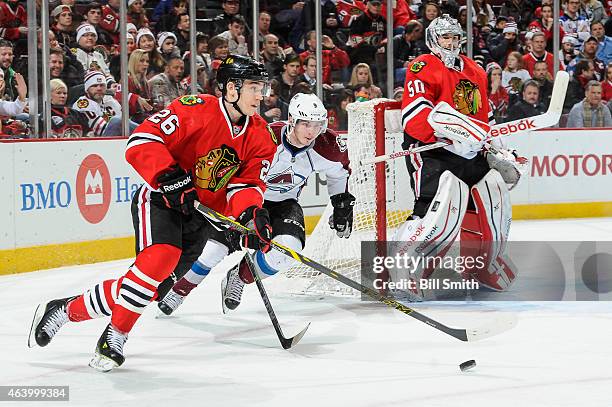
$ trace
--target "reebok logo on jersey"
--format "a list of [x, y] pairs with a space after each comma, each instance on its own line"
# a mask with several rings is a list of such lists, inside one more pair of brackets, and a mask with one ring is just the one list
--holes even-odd
[[521, 131], [531, 130], [536, 128], [535, 124], [533, 119], [523, 119], [517, 124], [508, 124], [503, 126], [503, 127], [491, 130], [490, 135], [492, 137], [496, 137], [502, 135], [509, 135], [516, 132]]

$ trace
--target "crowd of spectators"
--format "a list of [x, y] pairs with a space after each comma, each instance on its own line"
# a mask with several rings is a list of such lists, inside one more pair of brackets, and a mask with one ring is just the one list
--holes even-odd
[[[120, 70], [119, 12], [120, 0], [51, 0], [49, 4], [50, 26], [49, 38], [52, 117], [52, 128], [45, 137], [121, 136], [121, 115], [128, 114], [131, 129], [175, 98], [187, 94], [194, 81], [199, 92], [219, 95], [215, 80], [217, 66], [228, 54], [253, 55], [252, 38], [259, 40], [260, 56], [270, 74], [272, 93], [262, 102], [261, 113], [267, 121], [286, 120], [289, 100], [296, 92], [313, 92], [316, 88], [316, 60], [315, 5], [321, 4], [323, 20], [322, 86], [332, 128], [344, 131], [347, 127], [346, 104], [385, 96], [401, 100], [405, 74], [413, 59], [427, 51], [424, 33], [430, 22], [442, 14], [450, 14], [467, 30], [467, 8], [463, 0], [395, 0], [393, 38], [386, 37], [386, 0], [259, 0], [258, 33], [250, 27], [252, 2], [239, 0], [197, 1], [196, 28], [190, 25], [188, 0], [127, 0], [128, 13], [126, 46], [129, 57], [127, 73]], [[562, 69], [572, 74], [564, 107], [564, 121], [569, 126], [611, 126], [612, 82], [612, 0], [561, 0], [561, 14], [554, 17], [553, 0], [473, 0], [473, 24], [474, 58], [488, 74], [490, 103], [499, 122], [537, 114], [547, 110], [552, 90], [554, 52], [559, 54]], [[0, 0], [0, 89], [2, 124], [1, 137], [31, 137], [24, 76], [28, 73], [28, 32], [25, 2], [17, 0]], [[190, 30], [196, 30], [196, 78], [190, 78]], [[121, 106], [121, 74], [128, 75], [129, 106]], [[387, 72], [385, 52], [388, 40], [393, 42], [393, 72]], [[559, 18], [560, 50], [553, 49], [553, 20]], [[387, 81], [393, 81], [395, 91], [386, 96]], [[38, 55], [41, 60], [41, 36], [38, 28]], [[43, 93], [39, 80], [38, 96]]]

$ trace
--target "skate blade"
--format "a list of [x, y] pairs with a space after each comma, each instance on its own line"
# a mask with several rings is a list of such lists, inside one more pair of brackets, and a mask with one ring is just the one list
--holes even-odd
[[35, 334], [36, 328], [42, 319], [46, 308], [46, 303], [40, 303], [37, 307], [33, 318], [30, 330], [28, 337], [28, 348], [32, 348], [38, 345], [35, 338]]
[[172, 317], [172, 314], [166, 314], [158, 307], [156, 307], [154, 319], [167, 319]]
[[116, 362], [109, 358], [100, 354], [96, 353], [89, 363], [89, 366], [96, 370], [100, 372], [109, 372], [115, 368], [119, 366]]

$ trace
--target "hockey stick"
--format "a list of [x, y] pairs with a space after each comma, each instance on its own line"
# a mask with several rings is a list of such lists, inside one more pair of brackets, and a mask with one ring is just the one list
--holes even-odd
[[[540, 129], [552, 126], [558, 123], [561, 116], [569, 79], [569, 74], [564, 71], [559, 71], [556, 75], [549, 107], [545, 113], [533, 117], [520, 119], [505, 123], [497, 124], [491, 127], [489, 131], [489, 137], [493, 138], [501, 136], [515, 135]], [[367, 165], [390, 160], [445, 146], [451, 143], [437, 142], [414, 148], [378, 156], [368, 159], [361, 160], [359, 165]]]
[[250, 271], [256, 284], [266, 309], [281, 345], [286, 350], [297, 344], [303, 337], [310, 325], [310, 321], [305, 328], [296, 335], [287, 339], [283, 333], [270, 301], [260, 277], [256, 270], [249, 253], [245, 253], [245, 257]]
[[[516, 323], [516, 317], [500, 318], [492, 323], [479, 328], [467, 329], [451, 328], [401, 303], [340, 274], [337, 273], [321, 264], [314, 261], [297, 252], [274, 241], [271, 241], [271, 246], [275, 249], [299, 262], [308, 266], [366, 295], [424, 323], [455, 338], [465, 342], [469, 342], [481, 340], [501, 333], [514, 327]], [[231, 219], [205, 206], [196, 201], [195, 208], [202, 214], [216, 223], [221, 223], [233, 228], [242, 233], [248, 233], [250, 229]]]

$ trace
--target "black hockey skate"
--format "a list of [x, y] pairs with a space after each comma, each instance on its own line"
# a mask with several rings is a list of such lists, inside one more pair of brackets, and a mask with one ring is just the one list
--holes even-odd
[[185, 297], [177, 293], [171, 289], [165, 297], [158, 303], [158, 307], [161, 312], [164, 315], [168, 316], [172, 314], [183, 302]]
[[89, 366], [101, 372], [108, 372], [124, 363], [123, 347], [126, 341], [128, 336], [114, 329], [110, 323], [102, 334], [97, 344], [94, 356], [90, 362]]
[[227, 272], [227, 274], [221, 283], [222, 307], [224, 315], [225, 314], [232, 310], [235, 310], [240, 305], [243, 289], [245, 284], [239, 276], [239, 272], [242, 267], [248, 267], [243, 258], [243, 260]]
[[46, 303], [42, 303], [37, 306], [31, 327], [28, 339], [28, 347], [38, 346], [43, 347], [49, 344], [52, 339], [62, 326], [69, 320], [66, 308], [68, 303], [77, 296], [60, 299], [52, 300]]

